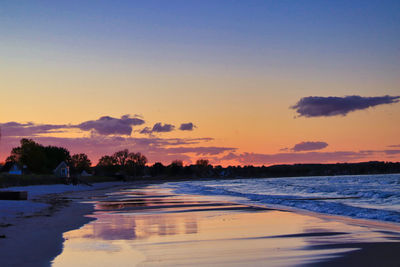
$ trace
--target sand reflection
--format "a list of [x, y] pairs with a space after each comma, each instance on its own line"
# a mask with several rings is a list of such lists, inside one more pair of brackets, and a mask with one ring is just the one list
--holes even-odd
[[125, 191], [113, 194], [96, 203], [96, 213], [89, 215], [97, 219], [79, 229], [65, 233], [65, 249], [54, 261], [53, 266], [108, 266], [111, 261], [113, 266], [176, 266], [180, 265], [203, 266], [215, 265], [222, 266], [262, 265], [275, 266], [288, 266], [308, 263], [334, 256], [338, 253], [356, 249], [354, 248], [315, 249], [319, 246], [340, 243], [359, 242], [363, 240], [380, 241], [386, 239], [385, 234], [365, 227], [289, 212], [250, 207], [234, 203], [229, 200], [214, 199], [200, 196], [180, 196], [161, 191], [156, 188], [146, 190], [134, 191]]

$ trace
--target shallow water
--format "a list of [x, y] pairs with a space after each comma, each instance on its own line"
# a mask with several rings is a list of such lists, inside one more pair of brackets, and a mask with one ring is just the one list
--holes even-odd
[[168, 190], [156, 186], [138, 190], [132, 189], [117, 191], [93, 202], [97, 211], [89, 216], [97, 219], [80, 228], [63, 234], [65, 239], [63, 252], [53, 260], [52, 266], [224, 266], [242, 266], [246, 265], [257, 266], [294, 266], [327, 260], [347, 252], [357, 250], [357, 244], [353, 247], [338, 247], [327, 249], [322, 249], [324, 245], [370, 242], [386, 242], [399, 237], [395, 232], [384, 232], [368, 227], [289, 212], [238, 204], [243, 199], [230, 196], [177, 195]]
[[248, 179], [218, 180], [196, 181], [189, 181], [173, 183], [166, 183], [164, 187], [174, 189], [176, 193], [196, 194], [238, 196], [242, 198], [243, 203], [264, 205], [267, 204], [280, 205], [302, 209], [325, 214], [348, 216], [354, 218], [368, 219], [400, 223], [400, 174], [392, 174], [388, 175], [369, 175], [347, 176], [311, 177]]

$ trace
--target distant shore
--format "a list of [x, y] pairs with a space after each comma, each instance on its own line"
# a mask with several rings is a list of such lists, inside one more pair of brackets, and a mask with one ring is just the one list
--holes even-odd
[[[111, 173], [100, 175], [98, 174], [79, 178], [90, 183], [124, 181], [143, 181], [148, 182], [189, 180], [202, 179], [234, 179], [257, 178], [305, 177], [326, 176], [363, 175], [395, 174], [400, 173], [400, 162], [386, 162], [372, 161], [370, 162], [348, 163], [322, 164], [295, 164], [264, 166], [231, 166], [225, 167], [208, 165], [206, 166], [190, 165], [184, 166], [162, 166], [162, 170], [158, 170], [154, 165], [144, 167], [145, 175], [134, 176]], [[3, 171], [0, 175], [0, 188], [15, 186], [22, 186], [52, 184], [61, 184], [65, 183], [65, 178], [57, 177], [51, 174], [35, 174], [11, 175]], [[97, 167], [92, 167], [93, 172]]]

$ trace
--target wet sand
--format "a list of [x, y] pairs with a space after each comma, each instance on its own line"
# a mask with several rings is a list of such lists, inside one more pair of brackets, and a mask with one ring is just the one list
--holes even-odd
[[360, 220], [252, 206], [239, 204], [239, 199], [230, 197], [221, 197], [178, 195], [153, 185], [145, 188], [133, 189], [126, 189], [97, 198], [89, 203], [94, 204], [95, 210], [89, 217], [94, 219], [81, 228], [64, 233], [64, 250], [53, 261], [53, 266], [309, 266], [400, 266], [400, 225], [379, 223]]
[[[81, 203], [97, 197], [101, 197], [108, 192], [114, 191], [130, 185], [121, 183], [119, 185], [111, 183], [110, 186], [106, 183], [94, 189], [89, 187], [84, 191], [40, 195], [29, 200], [34, 202], [46, 204], [44, 208], [35, 212], [19, 212], [16, 217], [12, 216], [2, 220], [0, 224], [0, 266], [50, 266], [53, 259], [62, 252], [64, 239], [63, 233], [74, 229], [78, 229], [95, 218], [84, 216], [93, 212], [93, 205], [89, 203]], [[142, 187], [149, 183], [138, 182], [133, 185], [137, 188]]]

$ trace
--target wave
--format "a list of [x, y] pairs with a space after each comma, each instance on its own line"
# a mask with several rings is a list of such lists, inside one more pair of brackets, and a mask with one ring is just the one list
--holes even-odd
[[172, 188], [177, 193], [211, 195], [223, 195], [241, 197], [247, 204], [270, 205], [278, 205], [296, 208], [326, 214], [346, 216], [354, 218], [368, 219], [400, 223], [400, 174], [392, 174], [390, 175], [372, 175], [315, 177], [278, 178], [215, 180], [174, 182], [164, 184], [167, 188]]

